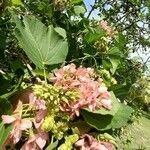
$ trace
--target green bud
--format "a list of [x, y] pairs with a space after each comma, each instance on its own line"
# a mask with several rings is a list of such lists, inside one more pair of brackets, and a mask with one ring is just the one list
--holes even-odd
[[104, 69], [105, 70], [102, 70], [100, 71], [103, 76], [107, 79], [110, 79], [111, 77], [109, 71], [108, 71]]
[[116, 82], [115, 78], [111, 78], [111, 82], [113, 85], [117, 84], [117, 80]]
[[50, 131], [54, 128], [55, 122], [54, 118], [50, 116], [47, 116], [47, 118], [46, 116], [42, 125], [42, 129], [45, 131]]
[[116, 141], [115, 140], [115, 138], [113, 138], [110, 134], [106, 133], [104, 133], [104, 135], [105, 139], [112, 140]]
[[60, 150], [71, 150], [73, 147], [73, 145], [79, 138], [78, 134], [73, 134], [75, 135], [71, 135], [65, 138], [65, 143], [64, 143], [57, 149]]

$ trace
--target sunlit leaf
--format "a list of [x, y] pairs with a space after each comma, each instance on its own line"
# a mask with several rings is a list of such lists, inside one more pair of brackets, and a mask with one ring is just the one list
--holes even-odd
[[86, 122], [90, 125], [98, 130], [106, 130], [110, 129], [119, 128], [125, 125], [126, 125], [127, 121], [129, 120], [130, 116], [133, 111], [134, 110], [130, 107], [121, 103], [118, 101], [113, 93], [114, 92], [111, 92], [111, 96], [113, 104], [113, 106], [112, 110], [109, 111], [104, 109], [101, 109], [94, 112], [92, 112], [87, 109], [82, 110], [81, 113], [83, 116]]
[[89, 43], [94, 43], [95, 42], [105, 35], [105, 32], [104, 34], [103, 29], [102, 31], [99, 27], [93, 28], [90, 27], [87, 32], [85, 36], [85, 40]]
[[122, 57], [123, 55], [119, 48], [117, 47], [113, 47], [109, 50], [108, 50], [107, 54], [111, 56], [117, 56]]
[[11, 0], [13, 5], [23, 5], [22, 1], [20, 0]]
[[111, 65], [112, 63], [112, 69], [111, 70], [112, 74], [114, 74], [117, 68], [120, 63], [120, 59], [117, 57], [115, 57], [111, 56], [110, 59]]
[[[68, 45], [67, 40], [63, 37], [65, 37], [65, 32], [62, 28], [61, 30], [61, 33], [58, 34], [55, 30], [53, 26], [51, 25], [47, 27], [41, 22], [33, 16], [27, 16], [23, 18], [23, 22], [21, 22], [17, 16], [14, 16], [13, 19], [16, 24], [16, 27], [15, 34], [18, 40], [20, 45], [26, 53], [27, 55], [30, 59], [36, 66], [40, 68], [44, 68], [45, 65], [49, 65], [56, 64], [64, 62], [68, 51]], [[56, 30], [58, 31], [58, 27]]]
[[74, 6], [74, 13], [77, 15], [83, 14], [87, 11], [86, 10], [83, 6], [77, 5], [78, 6]]
[[55, 149], [58, 145], [58, 140], [50, 144], [49, 145], [46, 149], [47, 150], [51, 150]]
[[74, 4], [80, 4], [84, 1], [82, 0], [71, 0], [71, 3]]

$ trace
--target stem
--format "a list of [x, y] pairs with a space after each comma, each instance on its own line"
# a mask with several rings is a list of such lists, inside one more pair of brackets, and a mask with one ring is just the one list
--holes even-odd
[[43, 72], [44, 70], [44, 78], [46, 84], [47, 82], [47, 80], [45, 67], [44, 68]]
[[53, 135], [52, 134], [51, 141], [51, 145], [53, 143], [54, 139]]

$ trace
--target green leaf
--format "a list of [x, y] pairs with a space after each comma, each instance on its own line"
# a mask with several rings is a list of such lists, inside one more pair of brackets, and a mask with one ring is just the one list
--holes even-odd
[[58, 34], [64, 38], [66, 38], [67, 37], [66, 32], [65, 30], [59, 27], [56, 27], [55, 30]]
[[83, 0], [71, 0], [71, 2], [70, 0], [71, 4], [79, 4], [83, 3]]
[[2, 121], [0, 124], [0, 148], [1, 150], [4, 143], [8, 137], [12, 129], [12, 126], [8, 125], [10, 126], [5, 127], [5, 125], [3, 123]]
[[49, 145], [46, 149], [47, 150], [51, 150], [55, 149], [58, 145], [58, 140], [54, 142]]
[[131, 85], [129, 84], [125, 85], [119, 84], [121, 85], [118, 84], [116, 85], [111, 86], [111, 89], [109, 90], [113, 90], [113, 91], [117, 97], [122, 98], [120, 99], [124, 99], [127, 95], [128, 96], [130, 88], [131, 88]]
[[82, 110], [81, 113], [83, 116], [86, 122], [91, 126], [97, 129], [97, 130], [101, 130], [101, 131], [110, 129], [119, 128], [125, 125], [126, 125], [127, 121], [129, 120], [130, 116], [133, 111], [134, 110], [130, 107], [121, 103], [118, 101], [112, 91], [111, 93], [111, 97], [113, 106], [112, 110], [109, 111], [104, 109], [101, 109], [94, 112], [92, 112], [87, 109]]
[[112, 67], [112, 65], [109, 59], [108, 58], [104, 58], [102, 61], [102, 64], [105, 69], [108, 70]]
[[117, 68], [120, 63], [120, 59], [121, 58], [112, 56], [108, 58], [110, 58], [110, 61], [112, 65], [112, 69], [111, 70], [112, 74], [114, 74]]
[[126, 40], [125, 36], [121, 33], [118, 33], [118, 35], [115, 40], [115, 44], [114, 42], [115, 47], [118, 47], [120, 51], [124, 51], [124, 48], [126, 44]]
[[89, 43], [93, 43], [97, 41], [99, 39], [105, 35], [105, 32], [99, 28], [100, 27], [94, 28], [90, 27], [87, 32], [85, 36], [85, 40]]
[[74, 12], [76, 16], [77, 14], [77, 16], [81, 14], [83, 14], [87, 11], [86, 10], [84, 6], [75, 5], [77, 6], [74, 6]]
[[110, 56], [114, 56], [123, 57], [123, 55], [121, 51], [120, 51], [118, 47], [113, 47], [106, 53]]
[[113, 118], [111, 122], [111, 128], [120, 128], [126, 125], [128, 120], [129, 120], [130, 116], [133, 111], [134, 110], [130, 107], [121, 103], [120, 104], [119, 109], [118, 110]]
[[22, 1], [20, 0], [11, 0], [13, 5], [23, 5]]
[[114, 116], [108, 115], [103, 115], [95, 113], [90, 112], [85, 110], [81, 110], [81, 113], [84, 118], [85, 121], [92, 127], [96, 129], [101, 131], [106, 130], [111, 128], [110, 123], [111, 125], [111, 121], [113, 117]]
[[13, 15], [13, 19], [16, 24], [16, 27], [15, 34], [18, 40], [20, 45], [26, 53], [27, 55], [34, 64], [38, 67], [42, 69], [43, 69], [45, 65], [49, 65], [56, 64], [64, 62], [68, 51], [68, 45], [67, 40], [63, 37], [65, 37], [65, 32], [62, 28], [60, 34], [56, 33], [61, 30], [59, 29], [57, 27], [55, 32], [55, 28], [51, 25], [47, 27], [41, 22], [33, 16], [26, 16], [24, 17], [22, 23], [21, 20], [15, 15]]

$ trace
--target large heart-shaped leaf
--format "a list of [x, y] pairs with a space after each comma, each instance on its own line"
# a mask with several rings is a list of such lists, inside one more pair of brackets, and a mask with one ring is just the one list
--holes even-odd
[[[68, 51], [68, 44], [66, 38], [63, 37], [65, 36], [61, 36], [62, 34], [62, 33], [58, 34], [55, 30], [55, 28], [51, 25], [47, 27], [40, 21], [33, 16], [27, 16], [23, 17], [23, 21], [22, 21], [15, 15], [13, 15], [13, 20], [16, 24], [16, 28], [15, 33], [16, 37], [18, 40], [21, 47], [25, 52], [30, 59], [36, 66], [40, 68], [44, 68], [44, 65], [49, 65], [56, 64], [64, 62], [65, 59]], [[65, 35], [64, 31], [62, 28], [63, 34], [63, 35]]]
[[133, 110], [132, 108], [128, 106], [123, 104], [118, 101], [113, 93], [114, 92], [111, 92], [111, 96], [113, 103], [113, 107], [111, 111], [106, 110], [102, 109], [98, 110], [94, 112], [92, 112], [87, 109], [82, 110], [81, 113], [83, 116], [86, 122], [90, 125], [98, 130], [107, 130], [113, 128], [119, 128], [125, 125], [129, 119], [130, 116]]

